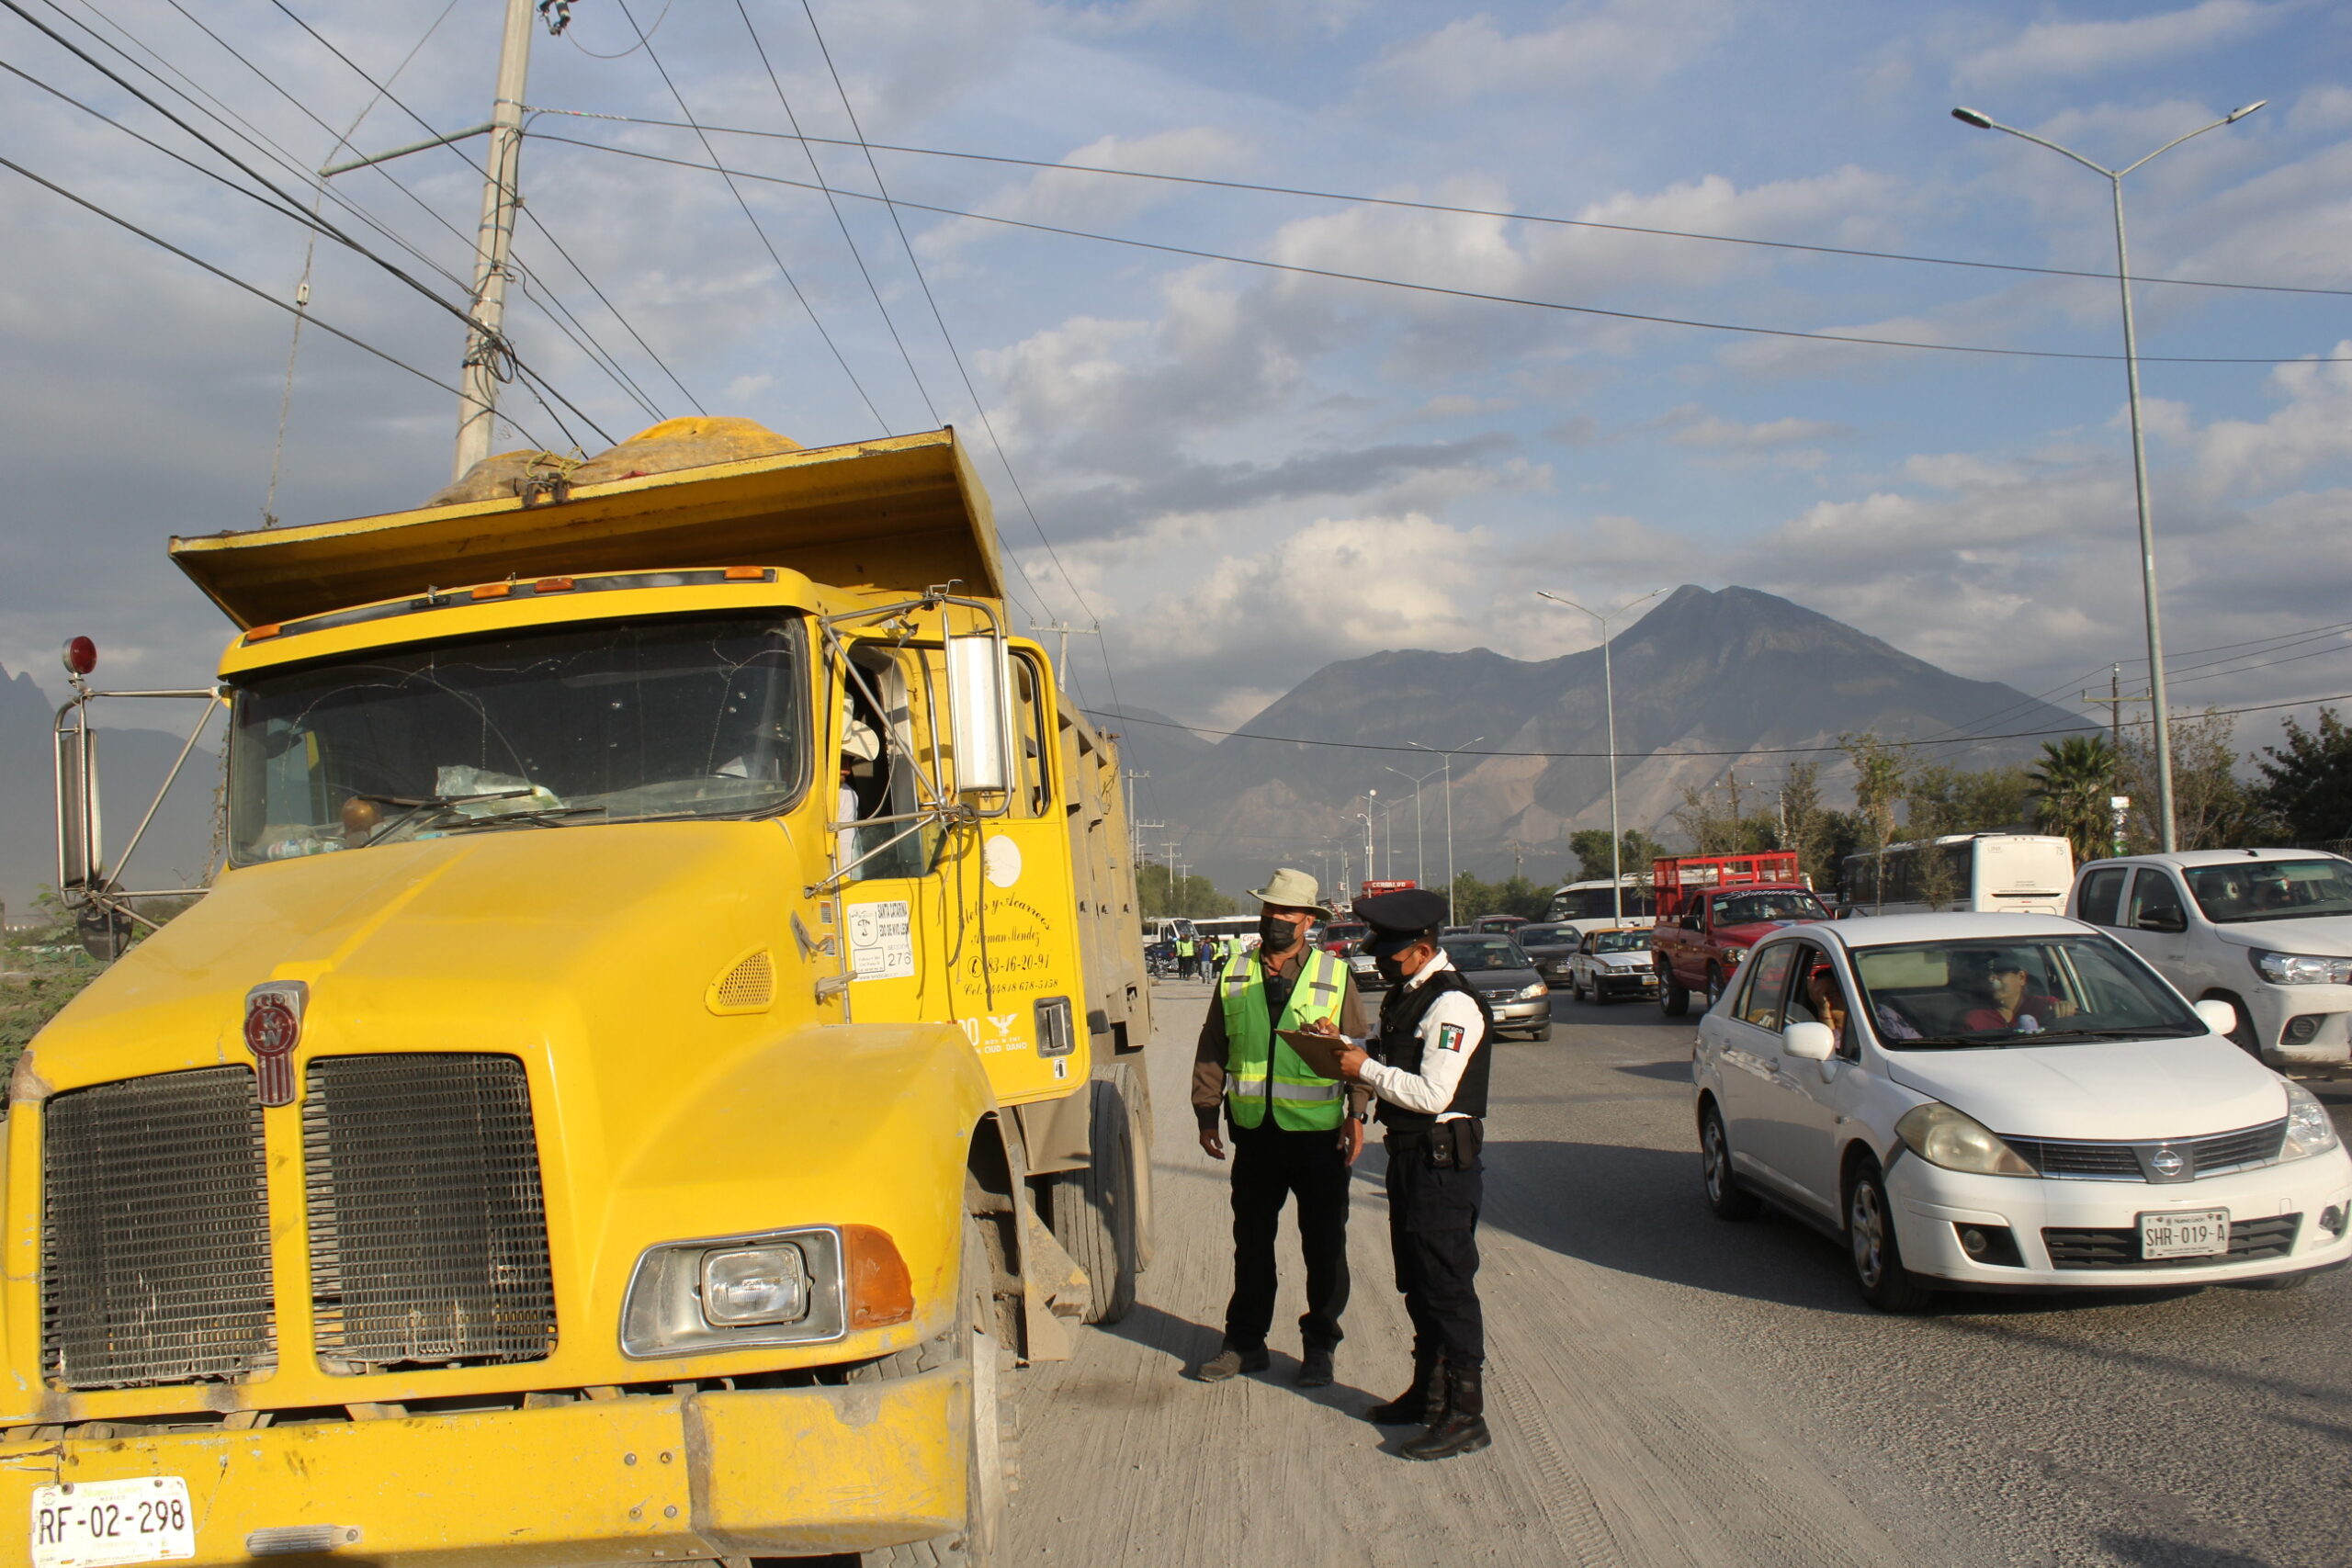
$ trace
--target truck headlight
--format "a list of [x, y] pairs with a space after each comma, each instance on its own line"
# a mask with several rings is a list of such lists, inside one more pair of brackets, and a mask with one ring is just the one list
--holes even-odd
[[2304, 1157], [2335, 1149], [2341, 1139], [2324, 1106], [2308, 1089], [2291, 1080], [2285, 1080], [2289, 1103], [2288, 1125], [2279, 1157], [2284, 1160]]
[[1548, 995], [1549, 987], [1539, 980], [1522, 988], [1515, 994], [1512, 999], [1516, 1001], [1530, 1001]]
[[695, 1354], [754, 1346], [825, 1341], [842, 1337], [846, 1327], [842, 1234], [832, 1226], [665, 1244], [646, 1249], [637, 1263], [623, 1303], [620, 1337], [622, 1352], [634, 1359]]
[[1727, 950], [1724, 955], [1726, 962], [1733, 964], [1736, 964], [1742, 962], [1747, 954], [1747, 949], [1740, 947], [1734, 947]]
[[2278, 985], [2352, 984], [2352, 959], [2289, 953], [2255, 949], [2248, 955], [2262, 978]]
[[1970, 1116], [1944, 1103], [1930, 1101], [1906, 1111], [1896, 1122], [1896, 1134], [1913, 1152], [1934, 1166], [1966, 1173], [2034, 1178], [2039, 1173], [1997, 1135]]

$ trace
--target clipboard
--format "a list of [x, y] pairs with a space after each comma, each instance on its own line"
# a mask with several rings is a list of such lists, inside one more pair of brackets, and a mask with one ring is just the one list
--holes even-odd
[[1285, 1030], [1277, 1032], [1278, 1037], [1294, 1050], [1312, 1071], [1326, 1078], [1339, 1079], [1338, 1052], [1347, 1043], [1340, 1036]]

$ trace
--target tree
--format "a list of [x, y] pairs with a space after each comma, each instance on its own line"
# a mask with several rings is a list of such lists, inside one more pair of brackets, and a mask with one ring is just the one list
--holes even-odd
[[[2176, 716], [2171, 724], [2174, 813], [2177, 848], [2185, 851], [2238, 847], [2261, 837], [2262, 813], [2254, 794], [2236, 776], [2237, 755], [2233, 745], [2233, 719], [2210, 707], [2202, 715]], [[2154, 750], [2144, 722], [2126, 732], [2120, 772], [2120, 792], [2133, 798], [2127, 832], [2133, 848], [2144, 851], [2157, 847]]]
[[[1576, 831], [1570, 838], [1570, 849], [1578, 858], [1577, 870], [1567, 880], [1607, 880], [1611, 876], [1609, 833], [1604, 828]], [[1665, 852], [1662, 847], [1639, 829], [1628, 829], [1621, 833], [1618, 847], [1622, 872], [1631, 874], [1647, 874], [1653, 860]]]
[[2100, 858], [2112, 851], [2109, 799], [2117, 791], [2117, 756], [2106, 739], [2095, 734], [2043, 742], [2040, 761], [2029, 776], [2034, 791], [2035, 823], [2043, 832], [2067, 838], [2077, 863]]
[[1170, 916], [1194, 919], [1233, 914], [1236, 908], [1233, 899], [1217, 892], [1209, 879], [1196, 875], [1172, 876], [1169, 867], [1148, 860], [1137, 868], [1136, 886], [1139, 914], [1146, 919]]
[[1454, 910], [1464, 924], [1487, 915], [1511, 914], [1540, 920], [1548, 911], [1552, 890], [1519, 874], [1500, 883], [1487, 883], [1466, 871], [1456, 874], [1453, 892]]
[[2285, 747], [2265, 747], [2253, 760], [2263, 782], [2255, 790], [2256, 803], [2276, 824], [2278, 837], [2296, 842], [2329, 842], [2352, 838], [2352, 730], [2333, 707], [2321, 708], [2315, 729], [2307, 731], [2292, 716], [2285, 720]]
[[1832, 836], [1831, 814], [1823, 806], [1819, 785], [1819, 763], [1806, 761], [1792, 764], [1778, 800], [1779, 847], [1797, 853], [1801, 872], [1810, 876], [1815, 888], [1827, 889], [1835, 885], [1838, 867], [1829, 854]]

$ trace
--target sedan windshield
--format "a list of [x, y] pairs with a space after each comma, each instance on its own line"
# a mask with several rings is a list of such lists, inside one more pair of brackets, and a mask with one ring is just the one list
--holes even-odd
[[2352, 863], [2336, 858], [2314, 858], [2307, 860], [2240, 862], [2185, 870], [2190, 892], [2207, 919], [2216, 924], [2279, 920], [2323, 916], [2352, 916]]
[[1485, 970], [1524, 969], [1532, 967], [1532, 962], [1514, 942], [1501, 937], [1474, 938], [1446, 939], [1442, 945], [1456, 969], [1467, 972]]
[[1915, 943], [1860, 949], [1852, 953], [1866, 1010], [1882, 1043], [1892, 1049], [2024, 1046], [2100, 1041], [2184, 1037], [2207, 1032], [2205, 1024], [2144, 964], [2107, 938], [2086, 935]]
[[379, 651], [250, 679], [233, 699], [230, 854], [239, 865], [449, 833], [660, 818], [743, 816], [779, 809], [798, 796], [807, 773], [805, 660], [798, 623], [775, 615], [699, 616], [519, 631], [454, 643]]
[[1647, 931], [1636, 930], [1597, 931], [1592, 937], [1592, 950], [1598, 953], [1627, 953], [1646, 951], [1649, 944], [1649, 937]]

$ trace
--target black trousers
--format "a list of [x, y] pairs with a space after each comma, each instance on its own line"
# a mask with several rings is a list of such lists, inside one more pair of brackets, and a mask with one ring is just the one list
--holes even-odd
[[1414, 1331], [1414, 1356], [1418, 1364], [1442, 1356], [1452, 1367], [1465, 1371], [1481, 1369], [1484, 1361], [1483, 1314], [1475, 1281], [1479, 1264], [1476, 1228], [1483, 1197], [1483, 1166], [1476, 1161], [1470, 1169], [1433, 1168], [1428, 1162], [1426, 1134], [1392, 1132], [1386, 1139], [1386, 1184], [1396, 1280]]
[[1233, 1165], [1231, 1182], [1235, 1283], [1227, 1312], [1224, 1343], [1229, 1348], [1251, 1351], [1264, 1348], [1272, 1324], [1278, 1284], [1276, 1248], [1281, 1212], [1290, 1195], [1297, 1198], [1297, 1221], [1306, 1270], [1306, 1310], [1299, 1321], [1306, 1348], [1334, 1348], [1343, 1337], [1340, 1322], [1351, 1291], [1346, 1242], [1350, 1172], [1336, 1131], [1292, 1132], [1262, 1123], [1258, 1129], [1232, 1129]]

